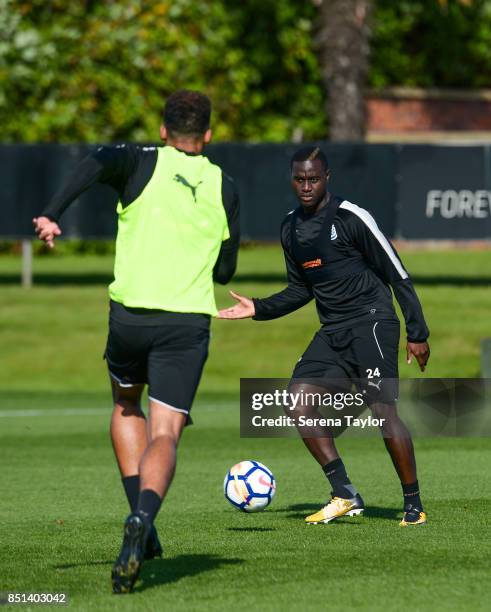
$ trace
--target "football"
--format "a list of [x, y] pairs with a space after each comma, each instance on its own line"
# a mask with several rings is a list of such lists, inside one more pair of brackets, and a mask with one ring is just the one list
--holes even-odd
[[264, 465], [257, 461], [247, 460], [236, 464], [230, 468], [225, 477], [224, 484], [224, 493], [226, 498], [232, 505], [238, 509], [248, 513], [257, 512], [265, 509], [271, 502], [276, 490], [276, 484], [275, 479], [271, 471]]

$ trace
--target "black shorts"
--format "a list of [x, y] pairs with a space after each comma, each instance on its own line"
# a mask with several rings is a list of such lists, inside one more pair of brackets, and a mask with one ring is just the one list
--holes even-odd
[[107, 361], [110, 375], [121, 387], [128, 387], [140, 384], [148, 384], [148, 393], [150, 399], [171, 409], [189, 415], [192, 404], [208, 354], [208, 350], [210, 334], [209, 329], [190, 325], [163, 325], [147, 326], [127, 324], [110, 319], [108, 340], [104, 356]]
[[297, 364], [292, 375], [292, 383], [297, 379], [305, 379], [306, 382], [327, 388], [331, 388], [346, 380], [354, 382], [360, 391], [364, 393], [366, 403], [370, 405], [376, 402], [393, 403], [398, 397], [398, 354], [400, 331], [400, 323], [392, 320], [380, 320], [336, 332], [328, 332], [324, 327], [318, 331]]

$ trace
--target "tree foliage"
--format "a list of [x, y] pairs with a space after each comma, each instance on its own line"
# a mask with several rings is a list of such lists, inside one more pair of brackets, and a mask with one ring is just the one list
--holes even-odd
[[293, 3], [288, 0], [248, 0], [247, 4], [228, 0], [145, 0], [104, 0], [32, 0], [28, 1], [0, 0], [0, 117], [4, 140], [39, 141], [112, 141], [125, 139], [155, 140], [156, 123], [164, 101], [169, 92], [182, 87], [202, 89], [212, 97], [215, 109], [215, 134], [218, 139], [275, 140], [291, 139], [294, 128], [300, 128], [308, 138], [324, 133], [323, 92], [318, 68], [311, 42], [311, 32], [316, 9], [311, 2]]
[[374, 29], [372, 43], [372, 65], [370, 79], [372, 86], [381, 87], [396, 85], [427, 87], [475, 88], [491, 86], [491, 0], [398, 0], [375, 0]]
[[[326, 101], [327, 95], [321, 76], [321, 51], [316, 43], [323, 0], [144, 0], [0, 0], [0, 121], [3, 141], [105, 142], [126, 140], [155, 141], [158, 118], [167, 93], [182, 87], [201, 89], [210, 95], [214, 103], [214, 131], [217, 140], [290, 140], [295, 134], [309, 140], [327, 136]], [[467, 87], [491, 87], [491, 0], [373, 0], [374, 8], [370, 82], [375, 87], [395, 85]]]

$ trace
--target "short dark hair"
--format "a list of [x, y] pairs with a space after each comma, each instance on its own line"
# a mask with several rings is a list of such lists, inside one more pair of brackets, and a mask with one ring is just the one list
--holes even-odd
[[294, 153], [291, 159], [291, 169], [294, 162], [300, 162], [311, 161], [316, 159], [321, 161], [326, 172], [329, 168], [328, 160], [326, 156], [320, 148], [315, 146], [314, 146], [300, 148]]
[[207, 96], [198, 91], [184, 90], [180, 90], [171, 94], [167, 99], [163, 113], [163, 122], [165, 126], [171, 133], [183, 135], [200, 136], [204, 134], [210, 127], [211, 110], [211, 101]]

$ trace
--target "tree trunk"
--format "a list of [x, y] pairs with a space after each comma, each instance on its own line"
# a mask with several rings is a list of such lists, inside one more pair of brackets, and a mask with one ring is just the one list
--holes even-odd
[[329, 136], [332, 141], [356, 141], [364, 138], [366, 125], [365, 94], [369, 65], [369, 60], [372, 6], [374, 0], [315, 0], [319, 5], [319, 31], [316, 39], [323, 78], [327, 92], [327, 110], [330, 129]]

